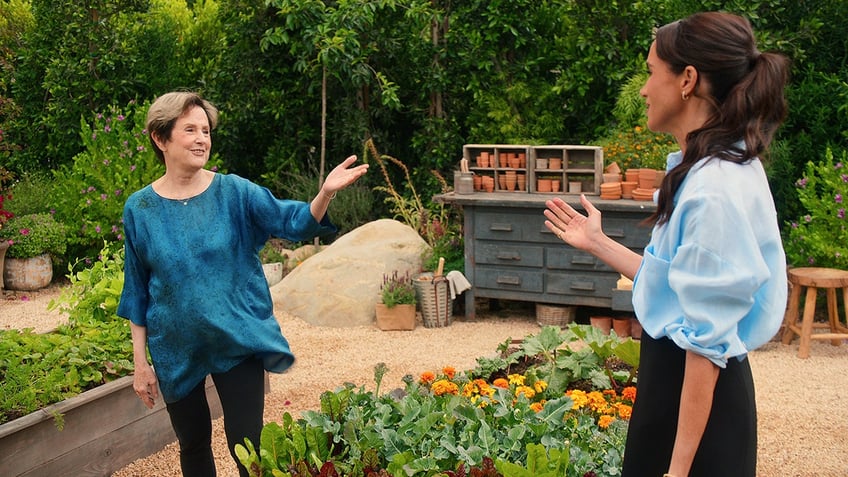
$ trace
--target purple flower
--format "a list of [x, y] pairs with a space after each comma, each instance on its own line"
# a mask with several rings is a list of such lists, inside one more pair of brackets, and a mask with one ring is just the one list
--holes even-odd
[[137, 146], [137, 151], [139, 151], [140, 152], [145, 150], [145, 147], [141, 145]]
[[796, 182], [796, 186], [802, 188], [806, 187], [808, 180], [807, 178], [804, 178], [800, 179]]
[[95, 231], [98, 233], [102, 232], [101, 231], [101, 227], [98, 225], [96, 226], [95, 227]]
[[97, 113], [96, 118], [97, 120], [98, 118], [98, 120], [103, 118], [103, 117], [102, 113]]
[[122, 121], [126, 118], [121, 114], [120, 113], [117, 117], [118, 122], [119, 121]]
[[805, 215], [804, 218], [805, 222], [809, 223], [810, 222], [812, 221], [812, 217], [809, 215]]
[[105, 194], [101, 194], [100, 196], [101, 200], [105, 201], [106, 199], [107, 201], [108, 196]]
[[135, 171], [136, 169], [136, 165], [131, 165], [130, 167], [130, 171]]
[[103, 162], [104, 165], [108, 166], [110, 163], [109, 159], [104, 159]]
[[844, 165], [840, 162], [837, 162], [834, 167], [834, 169], [841, 169], [843, 166]]
[[843, 202], [843, 198], [841, 194], [837, 193], [834, 198], [835, 202], [837, 203], [841, 203]]
[[96, 132], [94, 133], [92, 133], [91, 139], [94, 140], [96, 140], [97, 136]]
[[842, 181], [844, 182], [848, 182], [848, 174], [842, 174], [841, 177]]
[[792, 222], [791, 225], [791, 226], [793, 229], [797, 229], [799, 226], [800, 225], [796, 222]]
[[838, 211], [837, 216], [840, 219], [844, 219], [845, 215], [845, 210], [844, 208], [840, 208]]
[[109, 125], [105, 125], [107, 126], [104, 126], [104, 132], [108, 132], [107, 133], [111, 131], [111, 127]]
[[114, 191], [114, 193], [116, 196], [120, 196], [122, 192], [122, 190], [120, 189], [118, 189]]
[[93, 192], [97, 189], [93, 186], [89, 186], [87, 190], [87, 192]]
[[24, 236], [29, 235], [30, 231], [29, 229], [25, 228], [19, 230], [19, 233]]

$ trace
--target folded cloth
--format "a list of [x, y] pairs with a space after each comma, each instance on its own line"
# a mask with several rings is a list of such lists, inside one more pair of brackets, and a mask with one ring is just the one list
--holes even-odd
[[471, 284], [461, 272], [455, 270], [447, 273], [445, 278], [448, 280], [451, 293], [451, 299], [455, 299], [456, 296], [471, 288]]

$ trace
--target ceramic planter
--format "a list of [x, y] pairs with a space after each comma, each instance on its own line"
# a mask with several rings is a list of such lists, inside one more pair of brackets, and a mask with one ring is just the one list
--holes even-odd
[[6, 258], [3, 270], [3, 280], [5, 287], [11, 290], [28, 291], [36, 290], [47, 287], [51, 283], [53, 275], [53, 270], [51, 258], [49, 254], [46, 253], [35, 257], [27, 258]]

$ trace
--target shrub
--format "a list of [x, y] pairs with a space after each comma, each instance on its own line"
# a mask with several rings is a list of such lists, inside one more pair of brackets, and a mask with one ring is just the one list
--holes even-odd
[[841, 151], [836, 162], [834, 152], [828, 147], [823, 161], [816, 163], [811, 161], [807, 163], [804, 176], [796, 182], [799, 199], [807, 214], [788, 224], [785, 243], [787, 260], [790, 265], [801, 266], [812, 265], [831, 268], [848, 269], [848, 230], [846, 230], [846, 203], [848, 196], [848, 151]]
[[390, 275], [384, 275], [381, 287], [381, 293], [382, 303], [389, 308], [402, 304], [416, 304], [416, 298], [414, 286], [411, 278], [408, 273], [401, 277], [396, 270]]
[[48, 252], [55, 259], [59, 259], [64, 256], [67, 244], [67, 229], [65, 225], [57, 221], [49, 214], [31, 214], [12, 218], [0, 231], [0, 240], [8, 241], [10, 245], [6, 255], [11, 258], [31, 258]]

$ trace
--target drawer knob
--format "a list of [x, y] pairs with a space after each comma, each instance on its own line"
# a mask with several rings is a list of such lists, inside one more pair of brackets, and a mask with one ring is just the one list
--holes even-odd
[[500, 260], [510, 260], [518, 261], [522, 260], [520, 254], [502, 251], [498, 252], [496, 256]]
[[572, 289], [586, 291], [594, 291], [595, 287], [594, 286], [594, 282], [588, 281], [574, 281], [571, 286]]
[[498, 284], [513, 285], [520, 285], [520, 278], [516, 276], [498, 276], [497, 281]]
[[500, 231], [511, 232], [512, 230], [512, 224], [506, 223], [492, 223], [490, 226], [490, 230], [493, 231]]

